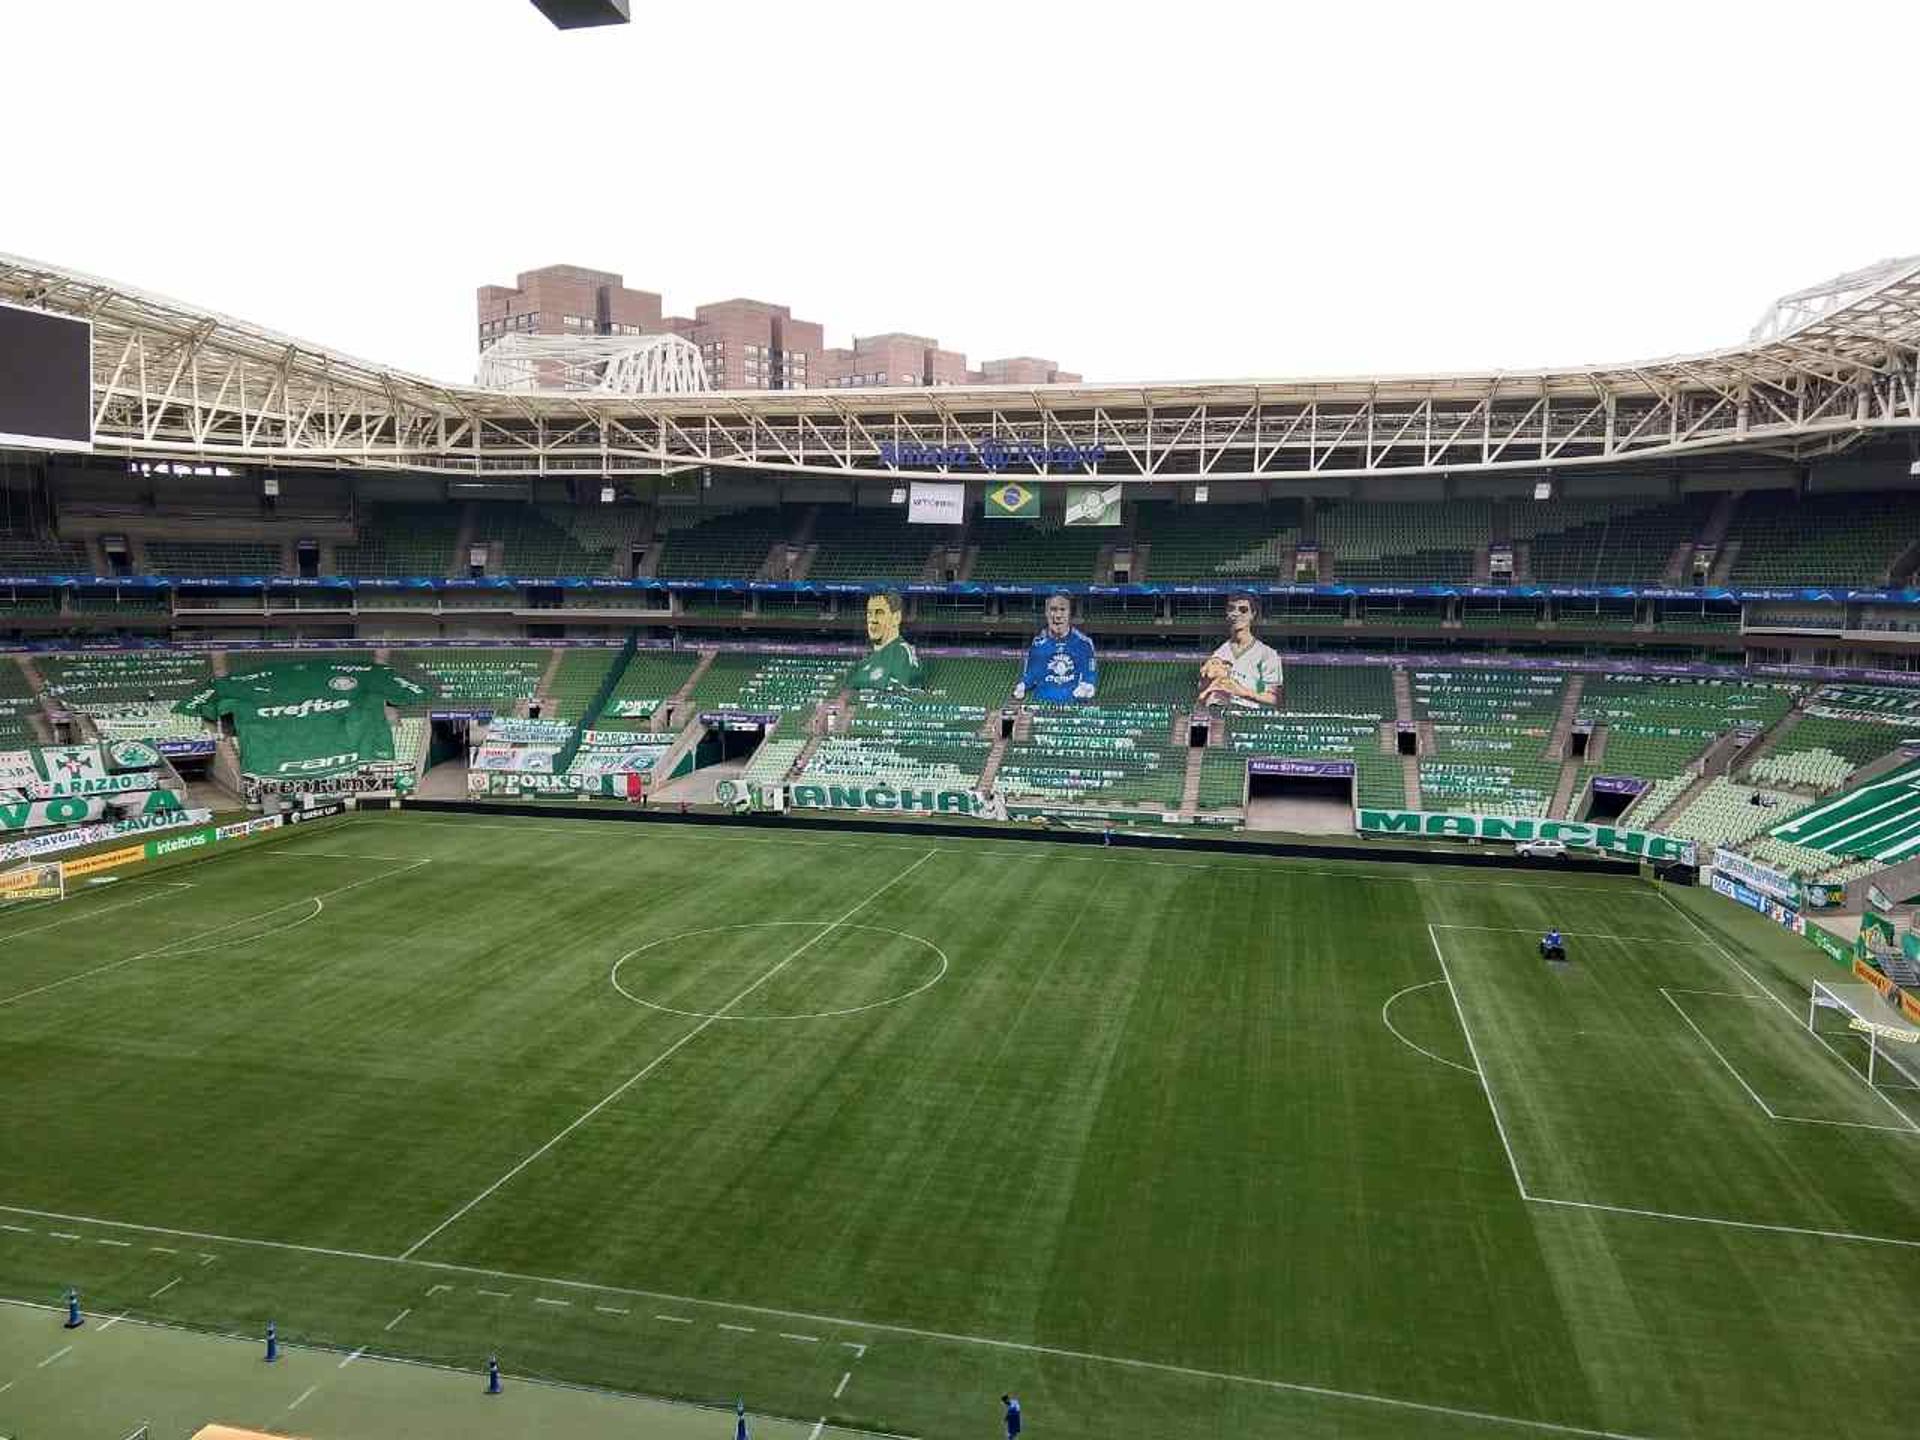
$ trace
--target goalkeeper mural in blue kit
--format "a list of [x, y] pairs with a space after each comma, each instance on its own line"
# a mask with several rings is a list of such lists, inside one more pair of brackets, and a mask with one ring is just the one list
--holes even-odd
[[1098, 692], [1097, 658], [1091, 639], [1072, 625], [1072, 598], [1064, 592], [1050, 594], [1045, 604], [1045, 628], [1033, 641], [1027, 653], [1023, 675], [1014, 688], [1014, 698], [1055, 703], [1091, 700]]

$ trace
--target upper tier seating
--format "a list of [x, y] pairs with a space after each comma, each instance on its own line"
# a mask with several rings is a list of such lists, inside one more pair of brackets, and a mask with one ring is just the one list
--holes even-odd
[[1833, 583], [1876, 585], [1884, 582], [1890, 565], [1920, 532], [1920, 496], [1894, 492], [1853, 492], [1813, 494], [1800, 498], [1781, 490], [1745, 494], [1740, 501], [1727, 539], [1740, 543], [1730, 576], [1733, 581], [1758, 584]]
[[445, 502], [411, 504], [377, 503], [368, 506], [360, 518], [357, 542], [335, 547], [336, 573], [357, 577], [440, 577], [448, 575], [456, 563], [454, 552], [460, 529], [461, 506]]
[[26, 575], [51, 574], [91, 574], [93, 569], [84, 545], [26, 531], [0, 531], [0, 571]]
[[505, 574], [542, 578], [609, 574], [610, 555], [603, 552], [590, 552], [557, 517], [567, 516], [568, 508], [501, 502], [481, 502], [474, 505], [473, 541], [484, 544], [499, 543], [502, 547], [501, 563]]
[[933, 545], [952, 532], [945, 527], [907, 525], [903, 507], [861, 507], [850, 505], [820, 505], [811, 535], [818, 548], [807, 573], [811, 579], [912, 581], [920, 578]]
[[779, 508], [768, 506], [728, 511], [662, 509], [658, 523], [667, 534], [656, 573], [664, 578], [720, 578], [751, 579], [760, 576], [772, 544], [790, 534], [791, 518]]
[[1515, 501], [1510, 508], [1512, 539], [1528, 545], [1530, 578], [1546, 582], [1653, 582], [1661, 579], [1673, 550], [1699, 535], [1716, 501], [1712, 495], [1698, 495], [1667, 504], [1648, 497], [1622, 497], [1617, 500], [1574, 499], [1541, 502]]
[[1137, 506], [1132, 539], [1148, 546], [1147, 575], [1154, 582], [1185, 580], [1291, 580], [1290, 568], [1301, 525], [1301, 506], [1292, 501], [1273, 504], [1178, 505], [1171, 502], [1143, 502]]
[[1464, 499], [1445, 502], [1329, 502], [1320, 506], [1316, 520], [1319, 545], [1331, 553], [1334, 576], [1341, 581], [1434, 580], [1466, 580], [1472, 577], [1476, 552], [1490, 542], [1492, 512], [1489, 501]]
[[1094, 579], [1094, 568], [1103, 547], [1116, 543], [1123, 533], [1119, 529], [1102, 527], [1071, 527], [1045, 522], [995, 521], [981, 523], [973, 533], [979, 547], [971, 574], [973, 580], [1012, 582], [1085, 582]]
[[282, 549], [278, 544], [150, 539], [144, 542], [148, 570], [154, 574], [181, 576], [243, 575], [250, 576], [277, 576], [285, 571]]

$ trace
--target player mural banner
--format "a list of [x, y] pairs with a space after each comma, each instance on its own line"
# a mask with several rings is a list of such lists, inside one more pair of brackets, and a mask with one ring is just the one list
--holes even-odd
[[1356, 812], [1356, 830], [1361, 834], [1416, 838], [1518, 842], [1537, 839], [1559, 841], [1573, 848], [1589, 849], [1650, 861], [1695, 864], [1697, 853], [1695, 843], [1658, 834], [1599, 824], [1523, 816], [1502, 816], [1362, 808]]
[[974, 790], [932, 787], [897, 787], [877, 780], [845, 779], [828, 783], [812, 782], [789, 785], [786, 798], [789, 807], [856, 810], [880, 813], [959, 816], [999, 820], [1008, 818], [1004, 798]]
[[279, 662], [231, 675], [179, 702], [174, 711], [212, 721], [228, 715], [234, 719], [244, 775], [264, 778], [341, 776], [396, 757], [384, 705], [423, 704], [431, 698], [426, 688], [382, 665], [341, 661]]

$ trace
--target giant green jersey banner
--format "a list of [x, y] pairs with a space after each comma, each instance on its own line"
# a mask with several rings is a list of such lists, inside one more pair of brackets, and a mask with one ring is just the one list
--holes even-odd
[[431, 697], [424, 687], [383, 665], [345, 661], [308, 661], [272, 664], [231, 675], [178, 703], [176, 712], [213, 720], [231, 714], [246, 775], [279, 779], [338, 775], [395, 759], [392, 730], [385, 713], [384, 704], [420, 704]]

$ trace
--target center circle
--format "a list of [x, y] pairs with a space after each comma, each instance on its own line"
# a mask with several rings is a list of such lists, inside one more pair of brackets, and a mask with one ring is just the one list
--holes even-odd
[[[941, 948], [923, 937], [888, 927], [809, 921], [771, 921], [707, 927], [662, 937], [627, 952], [615, 961], [608, 976], [613, 987], [631, 1002], [659, 1012], [710, 1021], [748, 1021], [757, 1022], [807, 1020], [851, 1016], [906, 1001], [926, 991], [946, 977], [950, 960]], [[789, 963], [805, 960], [805, 951], [832, 932], [863, 932], [891, 938], [888, 944], [873, 947], [871, 957], [879, 969], [900, 968], [903, 951], [919, 956], [915, 969], [925, 977], [861, 1004], [788, 1012], [735, 1011], [730, 1004], [719, 1011], [695, 1009], [647, 998], [623, 983], [623, 971], [629, 967], [644, 972], [646, 961], [640, 958], [689, 941], [759, 930], [811, 930], [821, 932], [813, 941], [802, 941], [781, 957], [762, 957], [756, 974], [784, 972]], [[697, 962], [695, 969], [709, 968], [714, 957], [706, 955]], [[743, 999], [759, 993], [759, 984], [753, 984]], [[897, 953], [890, 958], [882, 953], [889, 947]]]

